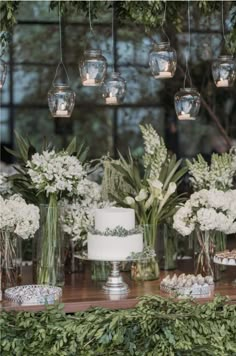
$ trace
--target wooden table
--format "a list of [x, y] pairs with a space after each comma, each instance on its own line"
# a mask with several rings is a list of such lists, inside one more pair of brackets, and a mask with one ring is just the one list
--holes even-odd
[[[75, 273], [66, 276], [66, 282], [63, 290], [62, 303], [64, 303], [65, 312], [70, 313], [85, 310], [91, 307], [104, 307], [112, 309], [131, 308], [137, 304], [139, 297], [146, 295], [158, 295], [167, 297], [168, 295], [161, 291], [160, 290], [160, 282], [165, 275], [175, 273], [179, 274], [191, 270], [188, 261], [183, 261], [178, 265], [179, 269], [175, 271], [161, 271], [160, 278], [159, 280], [141, 282], [137, 282], [130, 280], [128, 272], [123, 273], [124, 280], [128, 283], [130, 290], [129, 294], [125, 296], [110, 296], [104, 293], [102, 289], [103, 282], [92, 282], [88, 267], [85, 272]], [[222, 273], [222, 279], [215, 284], [215, 294], [220, 294], [229, 297], [232, 303], [236, 303], [236, 284], [232, 284], [232, 282], [236, 276], [236, 267], [227, 267], [227, 271]], [[39, 311], [44, 309], [44, 306], [20, 306], [8, 301], [0, 302], [0, 307], [8, 311], [11, 310], [16, 310]], [[31, 272], [28, 266], [24, 274], [25, 278], [22, 284], [31, 284]], [[213, 298], [213, 294], [211, 297], [197, 299], [201, 304], [211, 300]]]

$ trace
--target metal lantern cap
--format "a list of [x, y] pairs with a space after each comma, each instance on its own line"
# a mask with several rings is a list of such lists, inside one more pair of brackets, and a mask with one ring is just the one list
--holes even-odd
[[87, 56], [101, 56], [102, 54], [102, 50], [98, 49], [88, 49], [84, 51], [84, 55]]
[[169, 47], [170, 47], [170, 42], [169, 41], [167, 42], [163, 42], [155, 43], [153, 44], [153, 48], [157, 48], [161, 49], [164, 48], [162, 49]]

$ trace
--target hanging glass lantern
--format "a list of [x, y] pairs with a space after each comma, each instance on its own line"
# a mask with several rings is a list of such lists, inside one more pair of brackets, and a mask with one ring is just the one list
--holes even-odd
[[195, 88], [183, 88], [185, 89], [180, 89], [180, 91], [176, 93], [174, 98], [175, 104], [175, 109], [179, 120], [195, 120], [199, 112], [200, 108], [200, 95]]
[[71, 117], [72, 112], [75, 104], [75, 94], [72, 90], [67, 84], [63, 84], [55, 85], [53, 83], [53, 85], [49, 92], [48, 93], [48, 102], [50, 111], [53, 117]]
[[176, 69], [177, 64], [177, 60], [176, 51], [172, 48], [170, 47], [170, 43], [168, 42], [163, 42], [159, 44], [154, 44], [152, 49], [149, 55], [149, 65], [151, 69], [153, 75], [155, 79], [164, 79], [171, 78], [174, 76]]
[[121, 103], [123, 101], [126, 89], [126, 85], [125, 80], [119, 75], [121, 74], [117, 72], [113, 72], [111, 76], [111, 78], [106, 79], [104, 83], [103, 90], [103, 96], [105, 99], [105, 103], [109, 105], [117, 105]]
[[82, 83], [85, 86], [100, 86], [103, 82], [105, 78], [107, 66], [107, 62], [105, 57], [102, 55], [102, 51], [100, 50], [85, 50], [83, 59], [79, 62], [79, 67]]
[[227, 55], [223, 56], [221, 56], [216, 60], [213, 62], [212, 67], [212, 73], [214, 81], [217, 87], [232, 87], [234, 83], [234, 81], [236, 77], [236, 64], [234, 59], [233, 56]]
[[7, 65], [1, 58], [0, 61], [0, 89], [2, 88], [5, 82], [7, 71]]

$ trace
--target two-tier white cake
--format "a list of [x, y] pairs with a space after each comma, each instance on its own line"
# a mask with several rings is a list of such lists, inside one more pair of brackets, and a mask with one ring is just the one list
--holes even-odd
[[133, 209], [117, 208], [113, 207], [111, 208], [97, 209], [95, 213], [95, 229], [94, 233], [88, 232], [88, 258], [98, 260], [125, 260], [133, 252], [137, 253], [143, 251], [143, 234], [135, 228], [135, 213]]

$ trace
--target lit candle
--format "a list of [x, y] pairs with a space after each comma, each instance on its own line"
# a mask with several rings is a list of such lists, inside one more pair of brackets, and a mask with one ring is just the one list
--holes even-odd
[[96, 83], [95, 79], [90, 78], [89, 73], [87, 73], [86, 76], [86, 80], [83, 81], [83, 85], [86, 86], [96, 85]]
[[178, 119], [181, 120], [192, 120], [191, 116], [189, 116], [191, 115], [186, 113], [182, 112], [178, 115]]
[[65, 103], [61, 103], [58, 108], [58, 110], [56, 110], [56, 115], [59, 116], [63, 117], [68, 116], [68, 110], [66, 110], [66, 106]]
[[224, 80], [220, 79], [220, 80], [216, 82], [216, 86], [219, 87], [228, 87], [229, 85], [229, 81], [228, 80]]
[[172, 73], [170, 72], [159, 72], [159, 74], [155, 76], [156, 79], [161, 78], [171, 78], [172, 77]]
[[118, 101], [116, 96], [112, 96], [111, 92], [110, 94], [111, 95], [104, 100], [106, 100], [106, 104], [118, 104]]
[[57, 116], [61, 116], [64, 117], [68, 115], [68, 111], [66, 110], [57, 110], [56, 113]]

